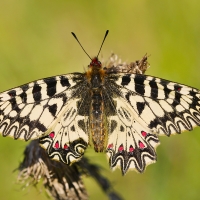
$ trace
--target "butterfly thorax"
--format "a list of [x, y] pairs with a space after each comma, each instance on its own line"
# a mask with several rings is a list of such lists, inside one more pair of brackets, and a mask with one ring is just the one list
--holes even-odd
[[101, 68], [101, 64], [98, 60], [97, 58], [94, 58], [91, 63], [90, 63], [88, 72], [86, 74], [90, 87], [91, 102], [90, 109], [90, 133], [94, 146], [95, 151], [100, 152], [102, 152], [105, 148], [106, 143], [105, 145], [106, 138], [104, 121], [104, 105], [102, 95], [102, 85], [104, 81], [104, 79], [105, 71]]

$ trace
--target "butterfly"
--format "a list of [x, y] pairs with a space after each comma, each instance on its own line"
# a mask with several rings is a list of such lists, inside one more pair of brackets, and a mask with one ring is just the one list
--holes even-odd
[[[200, 126], [200, 90], [185, 85], [143, 74], [148, 67], [147, 54], [140, 60], [130, 63], [120, 63], [115, 55], [111, 56], [110, 61], [103, 66], [98, 58], [99, 52], [98, 55], [92, 59], [87, 71], [83, 73], [73, 73], [41, 79], [29, 83], [4, 92], [0, 93], [0, 132], [4, 136], [10, 136], [16, 139], [22, 139], [26, 141], [35, 139], [39, 139], [40, 144], [47, 152], [50, 158], [57, 160], [69, 165], [81, 159], [88, 145], [93, 145], [96, 152], [106, 152], [109, 158], [109, 164], [112, 169], [119, 167], [124, 175], [130, 169], [134, 169], [139, 172], [143, 172], [148, 164], [155, 163], [157, 159], [156, 152], [156, 148], [159, 144], [159, 140], [158, 136], [163, 135], [169, 136], [175, 133], [180, 133], [186, 130], [191, 130], [196, 126]], [[107, 30], [102, 45], [108, 33]], [[74, 34], [75, 39], [79, 42]]]

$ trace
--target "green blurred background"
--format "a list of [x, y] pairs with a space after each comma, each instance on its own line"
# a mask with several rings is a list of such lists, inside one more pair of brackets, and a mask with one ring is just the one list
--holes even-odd
[[[200, 88], [200, 14], [200, 4], [198, 0], [152, 1], [148, 0], [122, 1], [111, 0], [107, 1], [76, 1], [60, 0], [56, 1], [48, 0], [39, 1], [35, 0], [22, 0], [18, 1], [10, 0], [0, 0], [0, 91], [8, 89], [33, 80], [55, 75], [84, 70], [90, 61], [72, 36], [71, 31], [75, 32], [89, 55], [93, 56], [97, 54], [105, 32], [108, 28], [110, 32], [103, 47], [101, 54], [104, 59], [108, 58], [111, 52], [115, 52], [125, 61], [133, 61], [140, 58], [146, 53], [150, 54], [149, 61], [152, 67], [146, 72], [149, 74]], [[200, 127], [193, 131], [170, 137], [160, 137], [162, 145], [157, 148], [158, 159], [157, 163], [149, 166], [143, 175], [132, 171], [122, 177], [119, 169], [113, 172], [109, 169], [105, 154], [98, 154], [89, 148], [86, 153], [91, 160], [103, 167], [103, 174], [108, 177], [116, 190], [126, 199], [155, 200], [182, 199], [199, 199], [200, 187]], [[12, 173], [23, 157], [23, 151], [27, 143], [20, 141], [15, 141], [10, 138], [0, 138], [0, 199], [5, 200], [19, 200], [32, 199], [43, 200], [47, 199], [41, 186], [36, 189], [31, 187], [21, 192], [21, 186], [16, 184], [17, 173]], [[108, 199], [91, 178], [83, 178], [91, 200]]]

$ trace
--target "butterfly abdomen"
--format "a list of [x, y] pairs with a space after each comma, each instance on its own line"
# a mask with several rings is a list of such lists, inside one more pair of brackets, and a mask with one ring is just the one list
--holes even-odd
[[91, 136], [94, 146], [94, 148], [96, 152], [100, 152], [104, 151], [105, 147], [105, 139], [106, 141], [105, 129], [103, 120], [104, 112], [104, 105], [102, 97], [102, 84], [103, 78], [101, 74], [101, 70], [97, 69], [92, 69], [90, 76], [91, 95], [90, 118], [90, 124]]

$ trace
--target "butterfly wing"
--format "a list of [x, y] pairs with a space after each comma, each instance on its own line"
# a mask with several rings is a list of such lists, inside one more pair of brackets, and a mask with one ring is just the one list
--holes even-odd
[[68, 101], [63, 112], [63, 113], [54, 126], [52, 126], [47, 135], [39, 139], [41, 146], [45, 148], [50, 158], [53, 159], [58, 160], [66, 164], [70, 164], [80, 159], [88, 145], [89, 138], [88, 133], [89, 135], [89, 109], [90, 103], [89, 95], [86, 87], [83, 95], [77, 96]]
[[[83, 99], [87, 93], [84, 75], [80, 73], [74, 73], [65, 75], [52, 77], [39, 80], [4, 92], [0, 94], [0, 132], [4, 136], [10, 136], [16, 139], [20, 139], [27, 140], [40, 138], [43, 147], [47, 149], [50, 155], [49, 146], [52, 146], [59, 151], [61, 146], [66, 150], [66, 145], [71, 147], [61, 155], [73, 154], [76, 160], [83, 154], [83, 149], [87, 147], [88, 139], [87, 132], [85, 132], [86, 128], [78, 129], [78, 127], [86, 127], [88, 118], [87, 112], [83, 113], [80, 109], [81, 99]], [[47, 134], [52, 141], [47, 143], [43, 140]], [[72, 135], [67, 134], [71, 128], [71, 131], [75, 130]], [[61, 159], [62, 157], [57, 156], [56, 159]], [[78, 147], [81, 146], [81, 151]], [[52, 137], [54, 133], [55, 137]], [[74, 159], [69, 159], [70, 161]]]
[[[104, 99], [109, 99], [110, 104], [106, 106], [108, 119], [108, 142], [107, 153], [109, 157], [110, 167], [120, 166], [123, 174], [125, 174], [128, 169], [135, 169], [140, 172], [144, 171], [146, 165], [150, 164], [156, 161], [156, 156], [155, 147], [159, 144], [158, 135], [168, 135], [175, 133], [180, 133], [186, 130], [191, 130], [196, 126], [200, 125], [200, 91], [196, 89], [183, 85], [154, 77], [142, 75], [143, 74], [109, 74], [105, 81], [106, 89], [104, 89], [105, 96]], [[110, 111], [114, 109], [114, 113]]]

